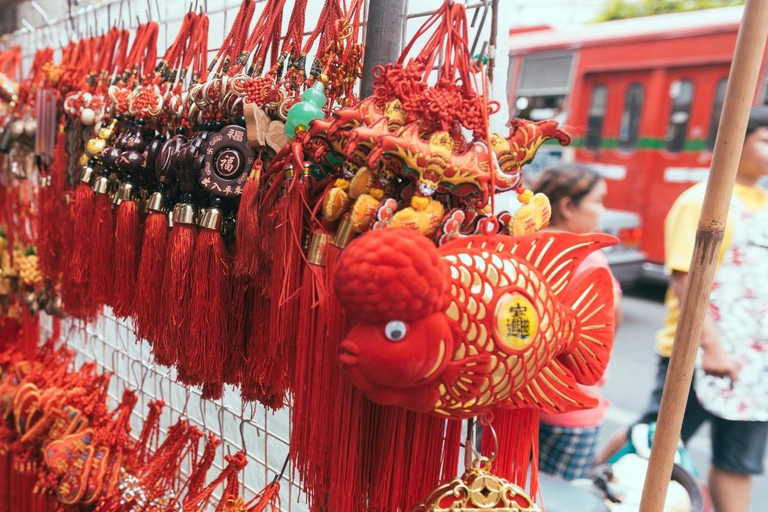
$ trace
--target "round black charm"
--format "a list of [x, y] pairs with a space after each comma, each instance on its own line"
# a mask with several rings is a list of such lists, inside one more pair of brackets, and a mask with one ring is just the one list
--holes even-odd
[[246, 132], [245, 128], [235, 125], [224, 126], [218, 133], [210, 133], [204, 152], [205, 157], [201, 169], [199, 181], [200, 185], [213, 195], [220, 197], [235, 197], [242, 194], [242, 190], [255, 159], [255, 155], [252, 149], [247, 145]]

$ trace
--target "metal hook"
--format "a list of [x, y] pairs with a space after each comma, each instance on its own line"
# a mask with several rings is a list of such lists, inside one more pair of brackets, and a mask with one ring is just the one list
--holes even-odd
[[185, 386], [184, 388], [185, 390], [185, 402], [181, 413], [183, 417], [188, 417], [188, 406], [191, 393], [190, 388]]
[[49, 25], [51, 23], [49, 15], [47, 13], [37, 1], [33, 0], [31, 0], [30, 4], [41, 16], [46, 24]]
[[241, 448], [243, 452], [247, 457], [248, 453], [244, 435], [244, 424], [249, 421], [243, 418], [240, 423], [239, 428], [240, 435], [241, 439]]
[[273, 484], [277, 482], [282, 478], [290, 460], [290, 449], [288, 454], [287, 454], [279, 474], [276, 474], [276, 475], [272, 482]]
[[[137, 391], [143, 391], [144, 386], [147, 376], [150, 370], [144, 366], [140, 360], [134, 359], [131, 363], [131, 372], [136, 380], [138, 387]], [[142, 377], [140, 383], [136, 375], [135, 368], [135, 363], [138, 363], [142, 370]]]
[[207, 421], [206, 408], [205, 403], [208, 401], [201, 398], [199, 401], [199, 411], [201, 415], [202, 419], [202, 426], [204, 431], [208, 431], [207, 425]]
[[[474, 55], [478, 43], [487, 18], [488, 12], [490, 10], [491, 6], [490, 0], [483, 0], [483, 12], [479, 27], [477, 29], [475, 37], [470, 51], [470, 55]], [[478, 6], [475, 12], [471, 25], [472, 28], [474, 28], [480, 11]]]

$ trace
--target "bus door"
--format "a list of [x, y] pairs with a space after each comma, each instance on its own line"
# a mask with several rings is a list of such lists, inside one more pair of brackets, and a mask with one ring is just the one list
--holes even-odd
[[576, 160], [590, 164], [602, 174], [608, 185], [607, 207], [633, 211], [641, 214], [643, 207], [643, 192], [647, 186], [647, 168], [652, 157], [648, 141], [648, 123], [653, 109], [648, 108], [649, 103], [651, 71], [622, 70], [585, 75], [584, 83], [587, 102], [582, 107], [587, 111], [585, 135], [576, 156]]
[[713, 64], [705, 66], [695, 66], [666, 69], [663, 89], [665, 94], [657, 103], [660, 116], [654, 127], [657, 133], [664, 136], [655, 143], [659, 148], [656, 152], [652, 163], [648, 168], [649, 186], [645, 195], [646, 202], [643, 215], [644, 233], [643, 248], [651, 262], [662, 263], [664, 258], [663, 239], [658, 233], [663, 233], [663, 223], [670, 207], [679, 195], [694, 184], [707, 178], [729, 69], [728, 64]]

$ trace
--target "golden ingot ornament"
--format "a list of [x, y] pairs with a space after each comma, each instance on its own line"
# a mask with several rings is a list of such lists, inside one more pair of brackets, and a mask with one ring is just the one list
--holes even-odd
[[541, 508], [537, 506], [523, 489], [491, 473], [490, 461], [482, 456], [474, 462], [472, 468], [465, 472], [463, 476], [442, 485], [433, 491], [425, 501], [415, 507], [413, 512], [476, 512], [492, 510], [502, 512], [542, 512]]

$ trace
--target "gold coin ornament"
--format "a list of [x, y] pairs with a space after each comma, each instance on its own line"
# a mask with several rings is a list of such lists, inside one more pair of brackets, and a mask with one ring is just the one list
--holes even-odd
[[501, 512], [541, 512], [542, 510], [522, 488], [502, 478], [492, 474], [490, 460], [484, 457], [477, 458], [471, 468], [460, 477], [444, 484], [435, 489], [425, 500], [414, 508], [412, 512], [477, 512], [491, 510]]

